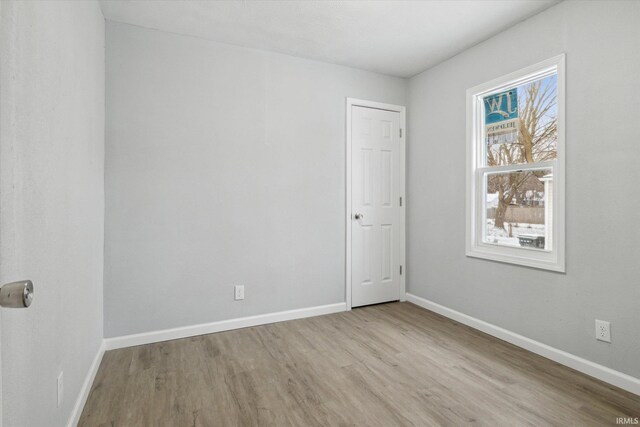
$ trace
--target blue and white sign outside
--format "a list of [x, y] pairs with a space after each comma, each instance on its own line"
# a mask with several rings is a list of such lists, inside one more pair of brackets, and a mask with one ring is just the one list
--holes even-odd
[[488, 96], [483, 99], [485, 112], [485, 129], [487, 145], [490, 146], [496, 144], [513, 143], [517, 141], [519, 120], [518, 115], [518, 100], [517, 87], [510, 90]]

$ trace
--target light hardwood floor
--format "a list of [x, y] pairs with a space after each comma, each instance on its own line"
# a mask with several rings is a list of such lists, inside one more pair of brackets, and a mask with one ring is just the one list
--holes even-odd
[[79, 426], [388, 426], [475, 425], [498, 426], [561, 426], [616, 425], [616, 417], [640, 417], [640, 397], [616, 388], [409, 303], [392, 303], [355, 309], [347, 312], [111, 351], [105, 354], [80, 421]]

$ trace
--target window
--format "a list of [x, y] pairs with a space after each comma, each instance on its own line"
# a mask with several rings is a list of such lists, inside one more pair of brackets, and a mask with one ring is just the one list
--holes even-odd
[[564, 54], [525, 69], [467, 90], [467, 255], [480, 258], [564, 272]]

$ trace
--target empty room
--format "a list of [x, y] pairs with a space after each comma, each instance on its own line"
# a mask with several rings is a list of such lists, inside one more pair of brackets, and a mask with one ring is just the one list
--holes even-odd
[[0, 427], [419, 426], [640, 426], [640, 1], [500, 0], [394, 1], [0, 0]]

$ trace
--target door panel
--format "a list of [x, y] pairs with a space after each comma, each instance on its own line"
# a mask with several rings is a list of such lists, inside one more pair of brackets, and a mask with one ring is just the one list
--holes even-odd
[[352, 106], [352, 222], [352, 307], [396, 300], [400, 298], [399, 260], [400, 256], [400, 235], [397, 231], [400, 223], [400, 208], [399, 204], [400, 188], [400, 113], [363, 107]]

